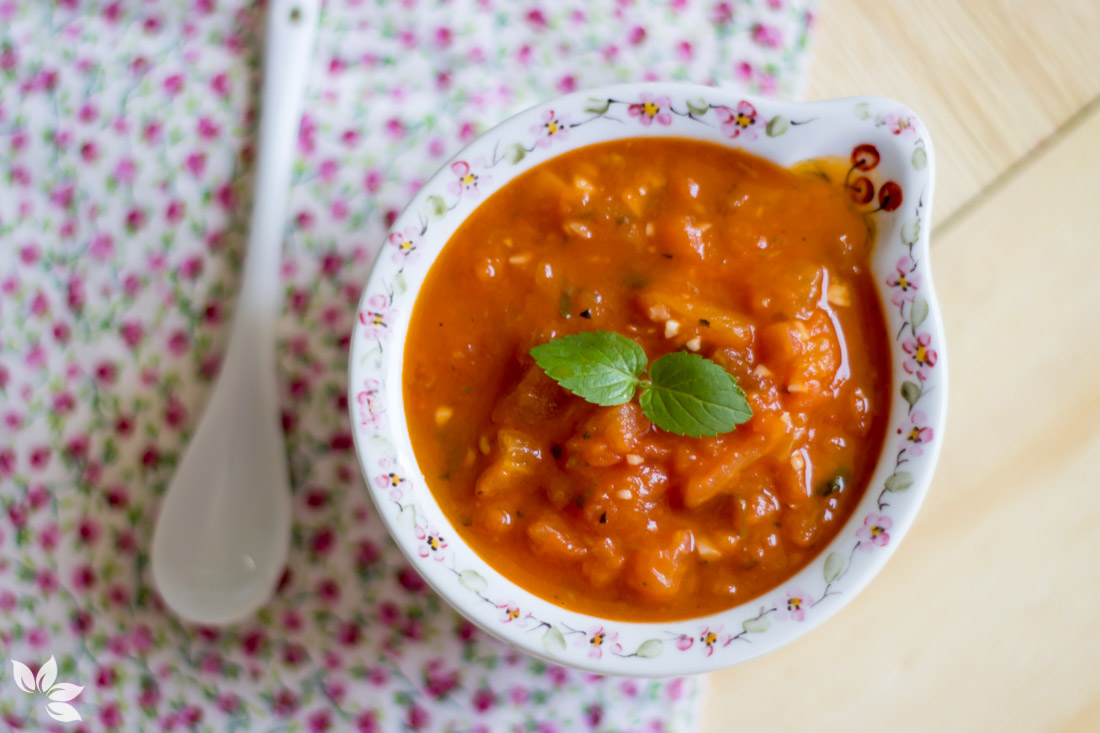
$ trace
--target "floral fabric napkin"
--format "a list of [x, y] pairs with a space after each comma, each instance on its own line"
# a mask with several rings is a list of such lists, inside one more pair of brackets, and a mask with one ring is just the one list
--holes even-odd
[[284, 255], [285, 312], [279, 326], [278, 369], [293, 488], [294, 529], [290, 562], [277, 595], [259, 614], [230, 629], [198, 628], [182, 624], [162, 608], [150, 583], [148, 550], [159, 501], [209, 393], [234, 307], [249, 202], [263, 10], [234, 0], [0, 2], [0, 664], [0, 719], [4, 728], [36, 730], [195, 730], [690, 731], [697, 725], [701, 680], [652, 681], [593, 677], [527, 658], [476, 630], [427, 589], [389, 540], [369, 501], [352, 448], [347, 415], [346, 351], [357, 299], [388, 223], [421, 183], [466, 141], [516, 110], [565, 91], [616, 81], [672, 78], [711, 82], [771, 94], [790, 94], [796, 89], [811, 17], [811, 0], [662, 1], [330, 0], [323, 14], [298, 147]]

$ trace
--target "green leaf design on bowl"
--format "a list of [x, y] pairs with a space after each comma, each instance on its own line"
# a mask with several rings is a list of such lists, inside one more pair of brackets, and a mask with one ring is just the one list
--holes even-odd
[[770, 120], [766, 127], [766, 134], [770, 137], [777, 137], [782, 135], [787, 132], [790, 126], [789, 120], [787, 118], [780, 116], [776, 116]]
[[514, 165], [522, 161], [525, 157], [527, 153], [526, 149], [521, 145], [517, 143], [509, 144], [505, 149], [504, 154], [505, 159], [510, 163]]
[[925, 321], [929, 313], [929, 306], [928, 302], [924, 297], [918, 296], [914, 301], [912, 306], [910, 315], [912, 328], [915, 330]]
[[482, 593], [487, 587], [487, 583], [486, 579], [474, 570], [464, 570], [459, 575], [459, 580], [462, 585], [469, 590], [475, 593]]
[[748, 633], [763, 633], [770, 627], [771, 623], [767, 616], [762, 615], [757, 617], [745, 620], [742, 624], [743, 630]]
[[843, 556], [839, 553], [835, 552], [831, 552], [827, 557], [824, 565], [823, 572], [824, 579], [827, 584], [833, 583], [840, 575], [844, 570], [846, 566], [846, 562]]
[[904, 223], [901, 229], [901, 236], [902, 242], [908, 246], [914, 245], [919, 239], [921, 228], [921, 223], [919, 218]]
[[612, 100], [608, 99], [602, 99], [590, 98], [587, 103], [584, 109], [586, 113], [597, 115], [603, 115], [609, 108]]
[[544, 634], [542, 638], [543, 646], [548, 653], [555, 654], [564, 654], [566, 647], [565, 640], [561, 631], [556, 626], [550, 626]]
[[914, 169], [919, 171], [926, 168], [928, 160], [927, 153], [923, 147], [917, 147], [913, 152], [911, 156], [911, 163]]
[[921, 395], [921, 389], [919, 385], [911, 381], [904, 381], [900, 391], [902, 396], [911, 407], [918, 401]]
[[442, 217], [446, 212], [446, 204], [443, 198], [438, 195], [432, 195], [427, 198], [426, 207], [427, 212], [432, 216], [436, 218]]
[[412, 504], [408, 504], [401, 507], [398, 514], [398, 520], [401, 525], [410, 528], [415, 526], [417, 522], [416, 515], [416, 507]]
[[914, 481], [914, 477], [910, 472], [904, 471], [898, 471], [886, 479], [884, 486], [887, 491], [892, 492], [899, 492], [904, 491], [913, 485]]
[[711, 106], [705, 100], [701, 99], [687, 100], [686, 105], [690, 113], [699, 117], [704, 116]]

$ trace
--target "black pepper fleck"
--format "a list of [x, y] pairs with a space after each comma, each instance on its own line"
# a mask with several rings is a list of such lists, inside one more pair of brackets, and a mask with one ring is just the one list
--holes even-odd
[[591, 319], [592, 315], [589, 309], [586, 309], [579, 314], [581, 318]]

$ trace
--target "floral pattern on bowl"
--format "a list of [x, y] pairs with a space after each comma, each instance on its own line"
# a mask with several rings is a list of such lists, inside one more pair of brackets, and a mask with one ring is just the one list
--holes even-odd
[[[799, 104], [757, 99], [699, 86], [653, 83], [610, 87], [566, 96], [520, 114], [481, 136], [431, 179], [396, 220], [362, 297], [350, 358], [353, 435], [375, 501], [397, 543], [431, 585], [466, 616], [491, 633], [525, 651], [559, 663], [601, 673], [660, 676], [700, 672], [739, 663], [795, 639], [839, 610], [879, 571], [913, 521], [928, 486], [938, 454], [946, 403], [946, 375], [942, 329], [928, 266], [928, 230], [934, 167], [931, 143], [920, 121], [901, 105], [884, 99], [866, 98]], [[877, 238], [871, 262], [892, 337], [893, 393], [886, 444], [868, 489], [848, 523], [817, 558], [787, 582], [751, 602], [705, 618], [666, 623], [613, 622], [562, 609], [516, 586], [491, 568], [462, 541], [435, 502], [418, 469], [408, 437], [402, 407], [402, 343], [416, 294], [436, 255], [477, 204], [519, 174], [561, 152], [612, 139], [644, 136], [688, 137], [732, 145], [787, 166], [812, 157], [842, 156], [851, 162], [844, 184], [854, 203], [875, 217]]]

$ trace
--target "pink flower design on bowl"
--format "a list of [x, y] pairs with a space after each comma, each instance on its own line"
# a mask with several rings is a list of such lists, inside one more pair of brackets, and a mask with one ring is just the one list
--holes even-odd
[[912, 456], [917, 457], [922, 456], [924, 447], [933, 440], [934, 434], [933, 429], [927, 425], [927, 418], [924, 412], [920, 410], [915, 410], [910, 415], [910, 425], [898, 429], [898, 433], [904, 435], [904, 439], [908, 444], [906, 448]]
[[391, 258], [393, 262], [407, 262], [411, 261], [416, 257], [417, 243], [419, 236], [419, 232], [417, 227], [407, 227], [399, 232], [394, 232], [389, 235], [388, 240], [389, 245], [393, 247], [395, 251]]
[[359, 321], [365, 327], [364, 335], [370, 338], [382, 339], [387, 333], [390, 325], [396, 316], [397, 310], [388, 307], [391, 299], [382, 294], [375, 294], [369, 298], [367, 303], [368, 307], [359, 313]]
[[887, 126], [893, 135], [916, 134], [916, 127], [913, 118], [907, 115], [899, 114], [887, 114], [884, 119]]
[[896, 273], [890, 276], [886, 281], [889, 286], [894, 289], [891, 300], [894, 305], [899, 307], [905, 302], [913, 301], [921, 283], [921, 277], [915, 262], [907, 255], [899, 259], [896, 266]]
[[437, 561], [441, 561], [445, 558], [445, 554], [444, 550], [448, 547], [448, 543], [444, 537], [435, 529], [426, 529], [420, 526], [416, 526], [416, 536], [421, 542], [418, 548], [418, 553], [421, 558], [426, 558], [430, 557]]
[[787, 592], [786, 600], [777, 605], [777, 611], [775, 617], [778, 620], [790, 620], [801, 622], [805, 620], [807, 610], [812, 607], [814, 600], [810, 595], [800, 588], [796, 588]]
[[670, 125], [672, 121], [671, 108], [671, 99], [667, 96], [659, 96], [643, 93], [639, 95], [640, 103], [632, 104], [628, 107], [628, 114], [632, 117], [636, 117], [643, 126], [650, 126], [655, 121], [660, 124], [666, 126]]
[[400, 500], [404, 496], [407, 479], [394, 470], [374, 476], [374, 484], [380, 488], [389, 489], [389, 496], [396, 501]]
[[528, 622], [529, 617], [524, 615], [518, 605], [508, 602], [497, 606], [503, 611], [500, 619], [502, 623], [510, 623], [517, 627], [526, 627]]
[[543, 113], [541, 124], [530, 127], [531, 132], [537, 135], [535, 146], [542, 148], [549, 147], [554, 140], [563, 140], [568, 138], [570, 127], [568, 117], [559, 113], [555, 110], [551, 109]]
[[704, 645], [706, 657], [713, 655], [716, 645], [724, 646], [730, 643], [732, 637], [727, 634], [719, 634], [722, 630], [722, 626], [711, 627], [707, 626], [699, 635], [699, 641]]
[[380, 385], [378, 381], [373, 379], [369, 379], [364, 382], [363, 388], [356, 395], [359, 421], [362, 426], [378, 429], [383, 426], [384, 405], [379, 395]]
[[731, 138], [737, 138], [744, 133], [751, 139], [756, 139], [755, 132], [751, 129], [757, 124], [758, 114], [756, 109], [750, 102], [742, 100], [737, 106], [735, 110], [722, 106], [715, 108], [719, 120], [722, 133]]
[[937, 362], [937, 352], [930, 348], [931, 342], [931, 336], [927, 333], [920, 333], [902, 343], [902, 349], [908, 355], [902, 366], [908, 374], [912, 374], [922, 381], [927, 380], [928, 372]]
[[862, 527], [857, 530], [856, 535], [860, 541], [859, 548], [864, 551], [870, 551], [875, 547], [884, 547], [889, 543], [890, 537], [888, 530], [892, 528], [892, 519], [888, 516], [875, 513], [871, 513], [865, 517]]
[[469, 163], [462, 161], [457, 161], [451, 165], [451, 171], [456, 176], [456, 180], [452, 181], [448, 189], [452, 194], [458, 196], [466, 195], [477, 197], [479, 192], [478, 187], [479, 183], [488, 183], [491, 179], [489, 175], [475, 173]]
[[616, 652], [622, 652], [622, 646], [617, 642], [618, 636], [618, 632], [613, 631], [606, 629], [602, 626], [597, 626], [589, 629], [588, 633], [582, 637], [578, 637], [578, 643], [586, 644], [589, 648], [588, 655], [591, 658], [602, 658], [605, 649], [611, 649]]

